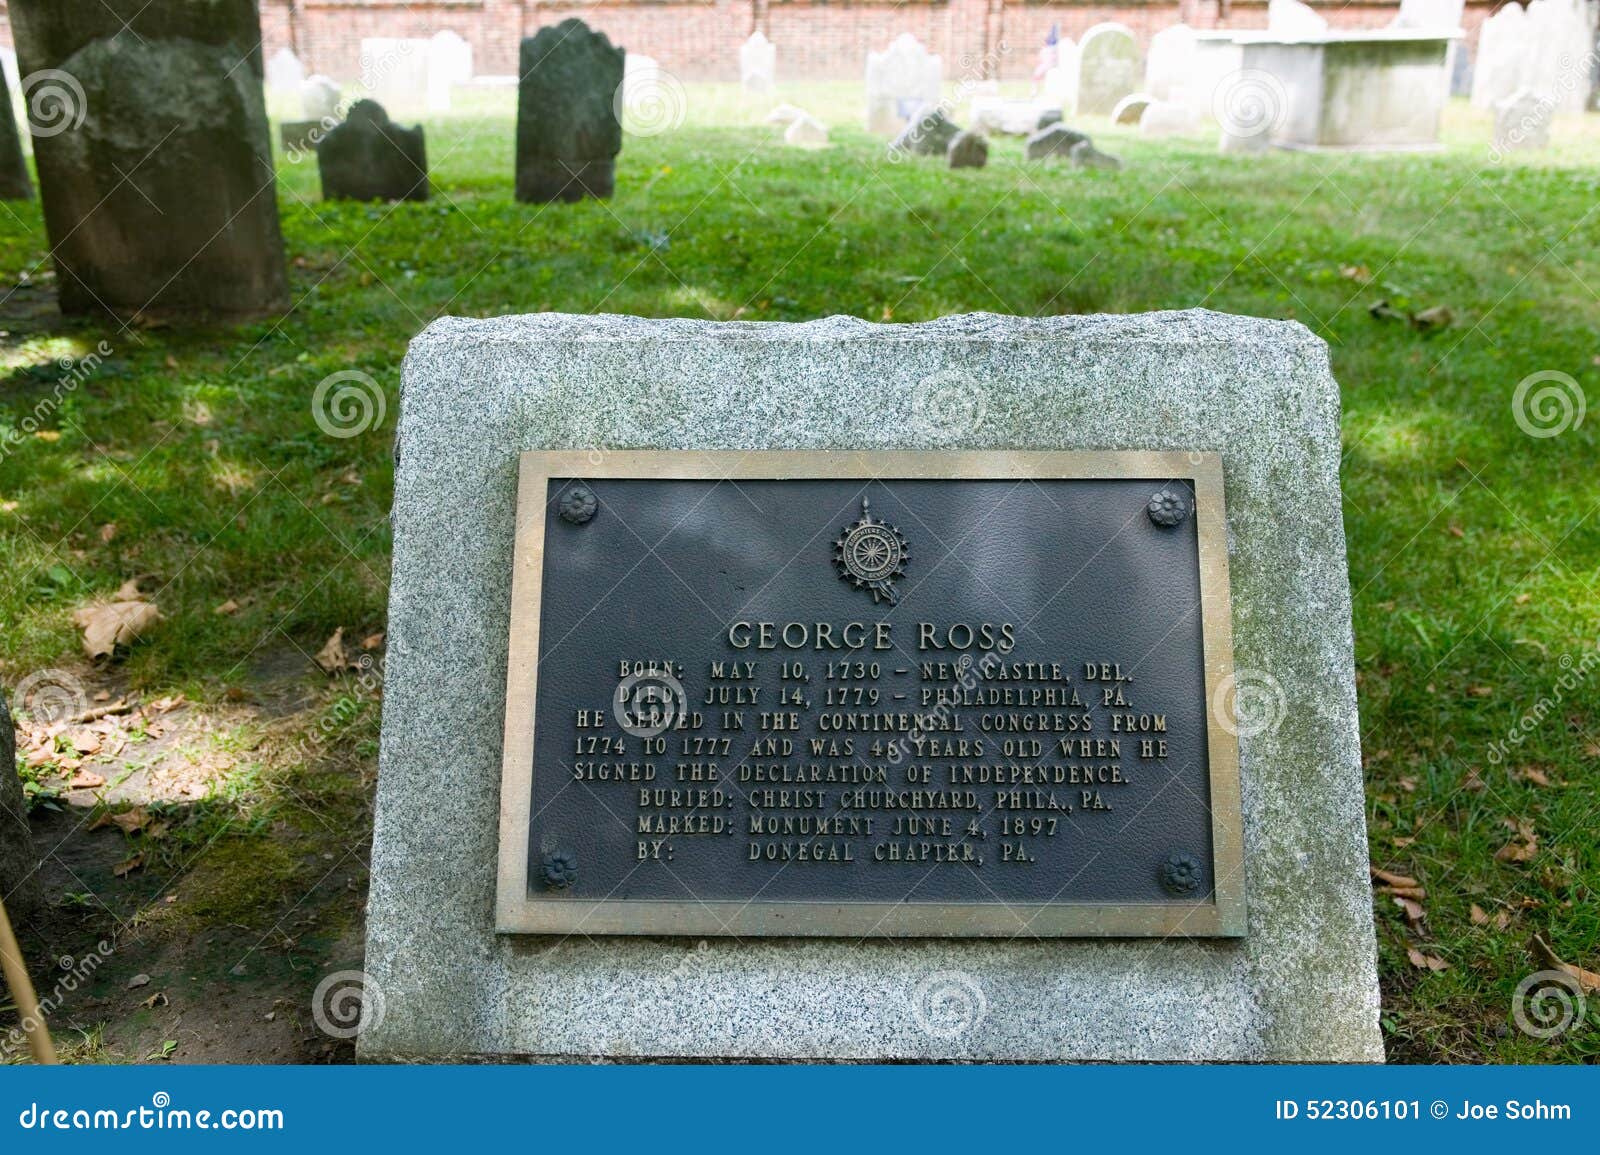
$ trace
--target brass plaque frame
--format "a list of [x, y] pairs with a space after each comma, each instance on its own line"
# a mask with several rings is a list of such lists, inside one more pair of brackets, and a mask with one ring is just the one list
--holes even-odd
[[[533, 450], [521, 456], [517, 507], [501, 795], [496, 914], [497, 933], [688, 936], [979, 937], [1242, 937], [1247, 932], [1238, 738], [1219, 718], [1219, 699], [1234, 669], [1223, 469], [1217, 453], [1173, 451], [781, 451]], [[865, 479], [870, 480], [1186, 479], [1194, 483], [1203, 635], [1214, 894], [1212, 903], [990, 903], [594, 900], [541, 900], [529, 893], [529, 850], [546, 499], [551, 478], [701, 480]]]

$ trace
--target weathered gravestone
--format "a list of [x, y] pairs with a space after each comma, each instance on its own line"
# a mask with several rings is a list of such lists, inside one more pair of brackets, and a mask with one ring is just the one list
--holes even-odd
[[299, 159], [304, 153], [314, 151], [318, 143], [331, 129], [331, 125], [320, 120], [300, 120], [279, 122], [279, 141], [281, 146], [292, 161]]
[[941, 99], [942, 61], [940, 56], [929, 53], [917, 39], [906, 32], [895, 38], [884, 52], [868, 52], [866, 68], [866, 125], [867, 131], [894, 136], [925, 106], [937, 105]]
[[1582, 0], [1535, 0], [1524, 8], [1518, 3], [1507, 3], [1485, 21], [1480, 30], [1470, 99], [1475, 106], [1490, 109], [1524, 89], [1548, 101], [1556, 113], [1582, 113], [1592, 90], [1593, 46], [1595, 42], [1594, 11]]
[[325, 75], [318, 74], [310, 77], [302, 84], [300, 91], [302, 113], [305, 119], [318, 122], [337, 119], [342, 90], [340, 85]]
[[665, 73], [655, 58], [638, 53], [628, 52], [624, 59], [624, 76], [618, 113], [626, 112], [631, 130], [645, 134], [656, 134], [679, 127], [686, 113], [687, 100], [681, 87], [671, 73]]
[[0, 110], [0, 199], [30, 199], [33, 194], [32, 183], [25, 157], [22, 149], [21, 138], [7, 87], [2, 89], [5, 95], [5, 107]]
[[621, 128], [614, 105], [624, 78], [624, 49], [612, 46], [604, 34], [590, 30], [581, 20], [572, 17], [521, 42], [517, 128], [516, 199], [533, 202], [575, 201], [587, 196], [609, 198], [614, 187], [614, 159], [621, 148]]
[[1496, 153], [1539, 150], [1549, 146], [1550, 123], [1554, 114], [1554, 106], [1548, 101], [1526, 90], [1522, 90], [1496, 104], [1493, 140], [1493, 148]]
[[1075, 112], [1080, 115], [1108, 115], [1120, 100], [1136, 90], [1141, 80], [1140, 53], [1132, 32], [1122, 24], [1104, 23], [1093, 27], [1085, 35], [1079, 49]]
[[287, 48], [281, 48], [266, 62], [266, 86], [274, 95], [287, 98], [298, 98], [301, 86], [306, 78], [304, 66], [294, 52]]
[[961, 131], [951, 140], [947, 150], [947, 159], [950, 168], [981, 168], [986, 166], [988, 157], [988, 142], [983, 134], [972, 131]]
[[1147, 49], [1143, 88], [1155, 100], [1178, 100], [1187, 98], [1190, 88], [1195, 84], [1196, 38], [1194, 30], [1185, 24], [1181, 23], [1163, 29], [1152, 36]]
[[976, 130], [986, 134], [1026, 136], [1037, 130], [1044, 118], [1051, 116], [1060, 119], [1060, 110], [1051, 108], [1034, 99], [1008, 99], [997, 96], [978, 96], [971, 101], [970, 110], [971, 125]]
[[345, 121], [328, 132], [316, 147], [324, 200], [397, 201], [402, 200], [425, 201], [428, 197], [428, 179], [424, 132], [420, 125], [408, 129], [392, 122], [382, 106], [373, 100], [361, 100], [352, 107]]
[[954, 137], [962, 130], [949, 120], [942, 108], [935, 106], [924, 108], [889, 145], [889, 154], [929, 155], [945, 155]]
[[[417, 38], [367, 37], [359, 41], [360, 90], [362, 94], [376, 100], [396, 113], [419, 114], [424, 111], [434, 90], [431, 80], [431, 41]], [[448, 93], [446, 89], [446, 109], [448, 105]]]
[[1025, 145], [1025, 156], [1029, 161], [1069, 156], [1073, 148], [1079, 144], [1088, 142], [1090, 138], [1085, 134], [1074, 130], [1057, 121], [1040, 130], [1028, 138]]
[[1080, 48], [1068, 37], [1062, 36], [1055, 46], [1056, 63], [1046, 71], [1041, 87], [1042, 98], [1048, 103], [1061, 108], [1070, 108], [1077, 100]]
[[[57, 270], [62, 311], [249, 313], [279, 308], [287, 303], [285, 259], [278, 218], [272, 152], [264, 106], [257, 7], [253, 0], [210, 0], [204, 3], [151, 5], [139, 0], [16, 0], [10, 13], [24, 73], [58, 70], [74, 82], [61, 82], [45, 126], [35, 117], [32, 130], [45, 219]], [[29, 95], [37, 108], [41, 98], [37, 86]]]
[[775, 87], [776, 59], [776, 46], [758, 29], [739, 48], [740, 81], [745, 91], [755, 93], [768, 93]]
[[0, 692], [0, 895], [13, 922], [19, 923], [31, 917], [38, 910], [39, 889], [34, 855], [21, 780], [16, 771], [15, 752], [15, 733], [4, 695]]
[[1072, 146], [1068, 155], [1071, 162], [1075, 167], [1108, 170], [1120, 170], [1123, 164], [1118, 157], [1098, 150], [1091, 141], [1084, 141]]
[[1114, 123], [1123, 124], [1138, 124], [1149, 106], [1155, 101], [1149, 93], [1140, 92], [1131, 94], [1120, 99], [1110, 114]]
[[453, 31], [445, 30], [434, 35], [428, 43], [427, 58], [428, 108], [430, 112], [448, 111], [452, 103], [454, 88], [471, 80], [473, 75], [473, 51], [469, 42]]
[[1301, 0], [1268, 0], [1268, 31], [1276, 35], [1292, 37], [1314, 37], [1328, 31], [1328, 21]]
[[1297, 323], [1193, 313], [1024, 319], [977, 315], [892, 327], [842, 317], [795, 326], [550, 315], [436, 322], [410, 345], [398, 437], [390, 637], [365, 967], [374, 1012], [359, 1046], [365, 1058], [465, 1055], [1333, 1061], [1382, 1059], [1339, 471], [1339, 395], [1325, 345]]
[[822, 122], [809, 114], [802, 111], [789, 121], [783, 137], [785, 143], [790, 146], [808, 149], [816, 149], [826, 147], [829, 143], [829, 130]]
[[1149, 138], [1190, 135], [1197, 133], [1201, 129], [1200, 116], [1190, 104], [1182, 101], [1152, 101], [1143, 111], [1138, 122], [1141, 136]]

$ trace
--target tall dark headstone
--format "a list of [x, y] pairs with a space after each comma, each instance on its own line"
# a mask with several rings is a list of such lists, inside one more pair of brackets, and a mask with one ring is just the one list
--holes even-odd
[[380, 103], [362, 99], [351, 108], [345, 121], [329, 131], [316, 148], [324, 200], [426, 200], [429, 193], [424, 133], [420, 125], [408, 129], [392, 122]]
[[20, 136], [7, 89], [4, 109], [0, 109], [0, 199], [29, 199], [33, 196], [32, 184], [21, 146]]
[[180, 4], [147, 4], [142, 0], [14, 0], [9, 9], [23, 76], [39, 74], [30, 90], [30, 121], [46, 224], [57, 268], [63, 312], [252, 313], [287, 304], [286, 270], [275, 192], [275, 178], [263, 96], [259, 16], [255, 0], [188, 0]]
[[37, 906], [38, 887], [21, 781], [15, 770], [15, 735], [4, 697], [0, 694], [0, 895], [14, 924], [31, 917]]
[[529, 202], [576, 201], [586, 196], [609, 197], [613, 192], [614, 160], [621, 147], [621, 129], [615, 106], [624, 73], [624, 49], [612, 46], [606, 36], [573, 17], [522, 41], [520, 51], [516, 170], [516, 199]]

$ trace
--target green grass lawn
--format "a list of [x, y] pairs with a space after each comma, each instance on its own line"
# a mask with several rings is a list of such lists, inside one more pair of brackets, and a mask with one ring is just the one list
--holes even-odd
[[[1486, 116], [1452, 107], [1442, 153], [1219, 157], [1210, 141], [1148, 142], [1102, 122], [1084, 126], [1127, 166], [1116, 174], [1025, 164], [1018, 141], [995, 142], [987, 169], [950, 172], [933, 160], [886, 161], [883, 144], [860, 131], [852, 91], [822, 86], [782, 94], [836, 125], [829, 150], [789, 151], [730, 88], [692, 87], [680, 130], [626, 139], [611, 202], [526, 206], [511, 199], [511, 93], [485, 93], [471, 112], [426, 122], [435, 196], [427, 205], [323, 204], [313, 162], [283, 163], [279, 192], [295, 308], [284, 317], [219, 328], [64, 321], [49, 308], [52, 278], [37, 204], [0, 210], [0, 369], [0, 678], [8, 688], [41, 667], [84, 670], [71, 611], [139, 575], [166, 619], [123, 665], [132, 687], [223, 708], [268, 655], [293, 646], [309, 658], [337, 627], [353, 637], [383, 629], [390, 540], [387, 525], [399, 368], [408, 339], [435, 317], [547, 310], [795, 321], [838, 313], [901, 323], [972, 310], [1041, 315], [1203, 307], [1300, 321], [1328, 342], [1344, 398], [1344, 484], [1373, 862], [1426, 888], [1416, 925], [1390, 896], [1376, 895], [1388, 1049], [1396, 1061], [1592, 1062], [1600, 1052], [1600, 999], [1590, 999], [1589, 1022], [1548, 1041], [1519, 1032], [1508, 1017], [1517, 982], [1538, 967], [1525, 947], [1536, 931], [1566, 960], [1600, 970], [1600, 697], [1594, 647], [1600, 634], [1600, 486], [1593, 421], [1549, 437], [1529, 436], [1512, 415], [1517, 383], [1540, 371], [1567, 374], [1592, 395], [1600, 384], [1600, 123], [1560, 124], [1552, 151], [1494, 163]], [[250, 770], [261, 786], [230, 806], [229, 840], [196, 842], [191, 871], [224, 851], [245, 871], [267, 823], [234, 821], [254, 805], [310, 823], [270, 785], [303, 786], [266, 747]], [[369, 373], [387, 393], [386, 419], [357, 438], [328, 437], [312, 417], [311, 392], [330, 373]], [[1367, 312], [1380, 299], [1402, 313], [1448, 305], [1454, 321], [1428, 332]], [[350, 728], [337, 755], [371, 767], [371, 725]], [[72, 388], [62, 362], [101, 349]], [[23, 420], [60, 391], [35, 431]], [[369, 774], [343, 778], [350, 794], [366, 791]], [[354, 828], [366, 811], [332, 806]], [[1415, 965], [1411, 950], [1448, 966]]]

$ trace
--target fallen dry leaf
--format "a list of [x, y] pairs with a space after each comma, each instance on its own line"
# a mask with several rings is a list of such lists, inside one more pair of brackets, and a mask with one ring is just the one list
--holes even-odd
[[1414, 328], [1422, 332], [1427, 332], [1437, 328], [1449, 327], [1454, 322], [1454, 312], [1448, 305], [1440, 305], [1425, 309], [1411, 316], [1410, 321]]
[[1471, 905], [1469, 914], [1471, 921], [1475, 925], [1485, 925], [1489, 923], [1490, 918], [1486, 911], [1475, 903]]
[[360, 644], [362, 649], [368, 651], [375, 649], [383, 645], [386, 636], [384, 632], [378, 632], [365, 637]]
[[213, 611], [214, 614], [226, 616], [235, 613], [239, 608], [239, 604], [231, 598], [216, 606]]
[[1506, 825], [1514, 831], [1521, 842], [1514, 841], [1501, 848], [1494, 856], [1498, 862], [1525, 863], [1532, 860], [1536, 855], [1538, 847], [1538, 838], [1531, 822], [1524, 820], [1514, 820], [1507, 818]]
[[1420, 924], [1426, 916], [1422, 905], [1412, 898], [1395, 895], [1392, 900], [1402, 909], [1409, 924], [1414, 928]]
[[1418, 881], [1411, 877], [1389, 872], [1373, 866], [1369, 868], [1373, 878], [1391, 887], [1414, 888], [1419, 886]]
[[1416, 840], [1414, 836], [1398, 836], [1392, 839], [1392, 844], [1397, 848], [1406, 848], [1413, 844]]
[[151, 817], [143, 806], [137, 806], [131, 809], [110, 816], [110, 822], [115, 825], [125, 833], [131, 835], [138, 833], [151, 822]]
[[1509, 927], [1512, 920], [1512, 916], [1510, 912], [1502, 909], [1495, 914], [1494, 919], [1494, 923], [1497, 930], [1504, 931]]
[[1478, 767], [1471, 767], [1467, 776], [1462, 782], [1461, 789], [1473, 792], [1483, 792], [1487, 787], [1482, 778]]
[[144, 853], [136, 853], [113, 867], [113, 874], [117, 877], [124, 877], [143, 866], [144, 862]]
[[151, 980], [149, 974], [140, 973], [129, 979], [125, 988], [131, 990], [140, 988], [149, 984]]
[[148, 1009], [152, 1009], [157, 1006], [164, 1006], [171, 1005], [168, 996], [163, 992], [158, 992], [143, 1001], [142, 1005]]
[[1467, 692], [1471, 697], [1484, 698], [1491, 696], [1494, 692], [1493, 687], [1485, 685], [1475, 685], [1468, 688]]
[[1407, 952], [1408, 958], [1412, 965], [1418, 968], [1437, 972], [1448, 968], [1449, 964], [1439, 957], [1426, 954], [1414, 947], [1410, 947]]
[[1542, 787], [1549, 787], [1553, 784], [1546, 773], [1537, 767], [1526, 767], [1517, 772], [1517, 776], [1534, 785]]
[[350, 667], [352, 663], [343, 643], [343, 627], [338, 627], [313, 659], [320, 668], [330, 675], [338, 673]]
[[108, 523], [101, 526], [99, 530], [99, 538], [102, 543], [108, 543], [114, 538], [117, 531], [117, 527], [115, 523]]
[[139, 578], [135, 577], [127, 580], [121, 585], [113, 596], [115, 601], [140, 601], [144, 599], [139, 589]]
[[97, 774], [87, 771], [79, 771], [68, 782], [69, 789], [96, 789], [104, 786], [106, 782], [105, 778]]
[[84, 632], [83, 647], [91, 659], [112, 655], [117, 645], [129, 646], [162, 619], [155, 604], [134, 600], [119, 600], [111, 603], [83, 607], [74, 613], [72, 622]]
[[1535, 933], [1530, 940], [1529, 949], [1544, 967], [1565, 972], [1576, 980], [1585, 993], [1592, 994], [1600, 993], [1600, 975], [1562, 960], [1539, 934]]

